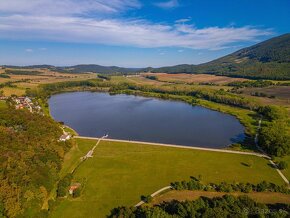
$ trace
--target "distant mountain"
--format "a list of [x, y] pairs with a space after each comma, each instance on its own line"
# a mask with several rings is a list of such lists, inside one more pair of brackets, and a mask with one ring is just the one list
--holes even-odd
[[58, 67], [50, 65], [35, 65], [22, 67], [16, 66], [3, 66], [8, 68], [27, 69], [33, 69], [44, 68], [61, 72], [74, 73], [83, 73], [90, 72], [107, 74], [116, 73], [131, 73], [145, 71], [169, 73], [188, 73], [197, 74], [202, 73], [218, 75], [223, 75], [233, 77], [240, 77], [262, 79], [290, 79], [290, 34], [285, 34], [280, 36], [273, 38], [250, 47], [242, 49], [229, 55], [223, 57], [200, 65], [193, 65], [185, 64], [167, 67], [155, 68], [125, 68], [114, 66], [104, 66], [92, 64], [61, 67]]
[[181, 65], [151, 69], [152, 72], [179, 73], [204, 73], [237, 77], [255, 78], [274, 79], [290, 79], [290, 34], [285, 34], [280, 36], [279, 36], [260, 43], [250, 47], [242, 49], [229, 55], [223, 57], [204, 64], [196, 65]]
[[125, 68], [114, 66], [105, 66], [90, 64], [92, 65], [77, 65], [69, 67], [56, 67], [56, 70], [61, 71], [63, 71], [73, 73], [83, 73], [87, 72], [102, 73], [106, 74], [111, 73], [131, 73], [140, 70], [140, 68]]
[[22, 66], [8, 65], [4, 65], [2, 66], [7, 68], [22, 69], [43, 69], [41, 68], [46, 69], [55, 68], [54, 66], [50, 65], [36, 65]]

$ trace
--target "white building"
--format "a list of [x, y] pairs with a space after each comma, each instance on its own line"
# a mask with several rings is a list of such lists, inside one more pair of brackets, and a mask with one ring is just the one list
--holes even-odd
[[70, 139], [72, 137], [68, 134], [64, 134], [60, 137], [59, 141], [66, 141]]

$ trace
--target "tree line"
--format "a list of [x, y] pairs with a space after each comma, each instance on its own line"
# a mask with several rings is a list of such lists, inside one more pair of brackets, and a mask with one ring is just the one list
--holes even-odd
[[244, 193], [257, 192], [278, 192], [290, 195], [290, 190], [289, 190], [287, 185], [282, 185], [280, 186], [273, 183], [269, 183], [265, 181], [263, 181], [257, 184], [245, 183], [226, 183], [228, 182], [215, 183], [203, 184], [200, 179], [194, 177], [190, 177], [192, 178], [188, 181], [175, 182], [171, 183], [172, 188], [176, 190], [196, 190], [207, 191], [226, 192], [230, 193], [231, 192], [240, 192]]
[[171, 201], [152, 206], [132, 207], [119, 207], [112, 209], [109, 218], [151, 218], [155, 217], [170, 218], [211, 218], [215, 217], [217, 218], [240, 217], [249, 217], [254, 218], [259, 217], [280, 218], [284, 218], [288, 217], [290, 210], [289, 205], [277, 204], [268, 205], [256, 202], [247, 196], [245, 195], [237, 197], [230, 195], [223, 195], [225, 196], [212, 198], [202, 197], [198, 198], [197, 200], [180, 202], [176, 200]]
[[287, 110], [281, 107], [275, 106], [266, 106], [264, 107], [259, 107], [258, 111], [263, 117], [264, 121], [262, 126], [259, 132], [259, 139], [258, 141], [260, 146], [269, 154], [275, 156], [281, 157], [290, 154], [290, 144], [289, 125], [289, 121], [288, 114]]

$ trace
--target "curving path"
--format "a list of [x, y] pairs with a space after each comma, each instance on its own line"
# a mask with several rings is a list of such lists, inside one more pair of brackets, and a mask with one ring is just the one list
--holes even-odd
[[[167, 186], [163, 188], [162, 188], [150, 195], [152, 197], [153, 197], [164, 191], [169, 190], [167, 189], [172, 189], [172, 186]], [[144, 201], [140, 201], [139, 203], [134, 206], [137, 207], [138, 207], [145, 203]]]

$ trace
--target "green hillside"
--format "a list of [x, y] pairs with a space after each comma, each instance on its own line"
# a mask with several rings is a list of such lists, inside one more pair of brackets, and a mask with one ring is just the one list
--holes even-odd
[[280, 36], [279, 36], [260, 43], [250, 47], [242, 49], [229, 55], [223, 57], [207, 63], [198, 65], [179, 65], [171, 67], [164, 67], [151, 70], [154, 72], [177, 73], [204, 73], [237, 77], [241, 77], [263, 79], [290, 79], [290, 34], [285, 34]]

